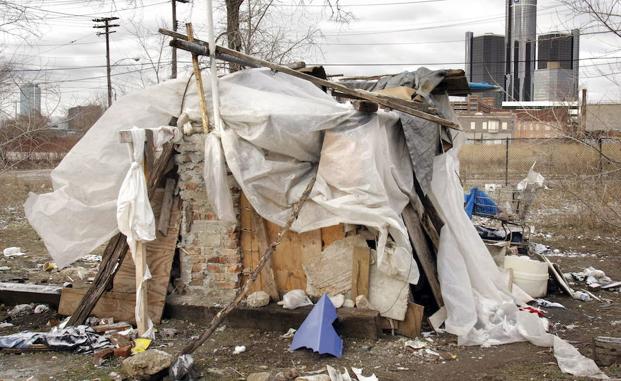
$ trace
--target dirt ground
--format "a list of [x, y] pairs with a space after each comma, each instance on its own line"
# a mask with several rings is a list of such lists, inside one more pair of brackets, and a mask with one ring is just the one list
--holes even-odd
[[[243, 380], [251, 373], [295, 368], [301, 373], [325, 369], [325, 365], [363, 368], [366, 376], [374, 372], [381, 380], [550, 380], [577, 379], [560, 373], [551, 349], [520, 343], [489, 348], [457, 346], [455, 337], [447, 334], [430, 336], [429, 348], [441, 355], [424, 357], [405, 347], [405, 338], [387, 335], [378, 340], [344, 339], [344, 356], [339, 359], [306, 351], [288, 352], [290, 340], [279, 337], [285, 333], [226, 328], [215, 333], [194, 356], [205, 380]], [[45, 172], [27, 171], [27, 173], [0, 175], [0, 249], [19, 245], [27, 255], [23, 257], [5, 258], [0, 254], [0, 269], [4, 266], [11, 269], [0, 272], [0, 281], [58, 284], [69, 282], [87, 281], [96, 271], [97, 261], [80, 261], [69, 270], [45, 272], [41, 266], [50, 260], [36, 233], [28, 225], [21, 206], [29, 191], [43, 192], [51, 188]], [[531, 240], [548, 245], [560, 251], [549, 258], [560, 265], [564, 272], [579, 271], [589, 266], [604, 270], [613, 280], [621, 280], [621, 258], [618, 233], [613, 230], [576, 227], [567, 231], [566, 222], [569, 216], [549, 215], [535, 223], [536, 231]], [[594, 291], [603, 301], [581, 302], [556, 293], [548, 296], [547, 300], [561, 302], [567, 309], [546, 309], [552, 332], [571, 342], [585, 355], [591, 357], [591, 339], [600, 335], [621, 337], [621, 296], [620, 292]], [[59, 352], [45, 352], [17, 354], [0, 352], [0, 380], [110, 380], [112, 373], [122, 374], [119, 360], [113, 359], [96, 368], [91, 356]], [[159, 328], [173, 328], [177, 333], [172, 339], [158, 336], [152, 347], [174, 354], [192, 338], [200, 334], [204, 326], [181, 320], [164, 320]], [[0, 322], [11, 322], [13, 326], [0, 329], [0, 336], [26, 330], [49, 330], [48, 322], [60, 319], [53, 311], [12, 320], [7, 316], [8, 306], [0, 306]], [[621, 365], [601, 369], [610, 376], [621, 378]], [[232, 350], [238, 345], [246, 345], [247, 352], [235, 355]], [[555, 228], [554, 219], [563, 220], [562, 228]]]

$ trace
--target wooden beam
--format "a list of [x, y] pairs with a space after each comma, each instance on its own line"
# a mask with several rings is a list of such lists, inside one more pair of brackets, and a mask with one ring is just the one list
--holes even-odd
[[[418, 105], [413, 102], [404, 101], [399, 99], [383, 96], [362, 90], [350, 88], [342, 84], [318, 78], [281, 65], [276, 64], [230, 49], [218, 46], [216, 48], [216, 58], [226, 60], [229, 56], [245, 62], [247, 66], [256, 67], [266, 67], [278, 72], [281, 72], [310, 82], [342, 93], [358, 97], [377, 104], [418, 117], [425, 120], [433, 122], [452, 129], [461, 130], [459, 125], [441, 117], [426, 113], [417, 109]], [[159, 33], [179, 39], [170, 41], [171, 46], [191, 52], [192, 54], [208, 56], [209, 52], [208, 44], [204, 41], [196, 40], [190, 42], [185, 35], [162, 28], [160, 28]]]
[[435, 259], [430, 250], [422, 227], [421, 218], [416, 212], [410, 203], [404, 210], [402, 214], [413, 248], [414, 252], [431, 288], [431, 290], [438, 307], [442, 307], [444, 305], [439, 282], [437, 276], [437, 269]]
[[[208, 123], [207, 109], [204, 90], [201, 70], [200, 69], [197, 54], [192, 54], [192, 59], [193, 71], [195, 78], [198, 91], [199, 99], [199, 106], [201, 113], [201, 117], [203, 130], [206, 134], [209, 130]], [[193, 36], [193, 29], [191, 23], [187, 23], [186, 26], [187, 35], [186, 39], [190, 42], [194, 41]]]

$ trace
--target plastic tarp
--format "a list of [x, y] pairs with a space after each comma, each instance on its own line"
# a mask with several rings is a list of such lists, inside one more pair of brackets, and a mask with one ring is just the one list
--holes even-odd
[[518, 310], [518, 305], [522, 305], [531, 298], [513, 284], [513, 292], [509, 292], [507, 275], [498, 269], [489, 253], [463, 208], [463, 190], [458, 177], [459, 169], [458, 152], [464, 138], [461, 134], [456, 138], [455, 147], [434, 159], [434, 170], [431, 199], [446, 223], [441, 231], [437, 262], [439, 280], [448, 315], [445, 324], [447, 332], [458, 335], [458, 345], [496, 345], [522, 341], [528, 341], [539, 346], [553, 347], [561, 371], [575, 375], [602, 378], [606, 377], [592, 360], [581, 355], [573, 346], [561, 339], [546, 332], [545, 320], [527, 312]]
[[39, 195], [31, 193], [24, 206], [26, 217], [42, 239], [49, 253], [60, 268], [66, 266], [105, 243], [118, 232], [116, 216], [118, 196], [121, 184], [130, 166], [130, 161], [126, 145], [119, 142], [119, 131], [134, 127], [149, 128], [166, 125], [172, 116], [178, 116], [186, 80], [175, 80], [128, 95], [116, 101], [79, 141], [51, 173], [53, 192]]
[[[261, 216], [279, 225], [284, 225], [293, 203], [297, 202], [308, 183], [316, 175], [315, 186], [291, 230], [302, 232], [342, 223], [365, 225], [378, 232], [378, 268], [386, 274], [413, 283], [418, 282], [419, 272], [411, 253], [407, 231], [400, 215], [409, 201], [413, 186], [413, 173], [403, 132], [399, 126], [399, 116], [396, 112], [360, 113], [348, 104], [341, 104], [309, 82], [269, 70], [253, 68], [220, 78], [221, 114], [225, 127], [220, 138], [226, 163], [250, 202]], [[25, 207], [29, 221], [42, 238], [54, 260], [62, 267], [89, 253], [116, 233], [116, 201], [123, 177], [131, 165], [125, 147], [118, 140], [118, 131], [132, 127], [147, 128], [166, 124], [171, 116], [178, 116], [187, 80], [175, 80], [126, 97], [116, 102], [79, 142], [52, 173], [54, 192], [42, 195], [30, 195]], [[217, 141], [207, 136], [206, 178], [215, 173], [221, 180], [225, 172]], [[200, 116], [195, 86], [191, 81], [185, 100], [185, 110], [192, 120], [199, 121]], [[229, 194], [223, 191], [208, 193], [217, 210], [228, 211]], [[384, 248], [390, 239], [396, 248], [384, 256]], [[209, 77], [205, 76], [204, 83], [208, 98], [210, 93]]]
[[[239, 72], [222, 78], [219, 83], [221, 102], [220, 112], [225, 126], [221, 139], [226, 163], [251, 204], [261, 216], [280, 226], [284, 225], [290, 213], [290, 205], [298, 201], [303, 191], [315, 175], [316, 180], [309, 198], [292, 227], [292, 231], [303, 232], [343, 223], [365, 225], [378, 231], [378, 269], [398, 279], [416, 283], [419, 277], [418, 267], [412, 257], [407, 231], [400, 215], [404, 207], [408, 204], [413, 187], [413, 177], [407, 148], [397, 113], [380, 111], [373, 114], [357, 112], [348, 104], [341, 104], [309, 82], [283, 74], [260, 69]], [[188, 111], [192, 119], [199, 120], [197, 97], [188, 100]], [[206, 163], [205, 173], [218, 173], [216, 160]], [[394, 241], [396, 249], [385, 255], [384, 248], [389, 239]], [[210, 200], [216, 205], [227, 201], [214, 199], [210, 194]]]
[[470, 188], [470, 192], [464, 195], [465, 206], [465, 210], [469, 218], [470, 218], [474, 215], [486, 217], [495, 216], [498, 211], [497, 205], [489, 195], [476, 187]]

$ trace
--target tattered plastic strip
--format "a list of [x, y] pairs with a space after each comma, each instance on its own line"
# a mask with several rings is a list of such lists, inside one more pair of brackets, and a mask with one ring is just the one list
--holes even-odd
[[[132, 163], [120, 188], [117, 203], [117, 222], [119, 231], [126, 235], [128, 245], [135, 264], [138, 242], [152, 241], [156, 238], [154, 214], [149, 201], [148, 192], [143, 163], [144, 153], [145, 131], [135, 127], [130, 130], [132, 137], [132, 142], [129, 146]], [[145, 262], [144, 272], [141, 276], [141, 281], [136, 291], [136, 300], [135, 313], [136, 321], [140, 327], [143, 318], [139, 312], [141, 310], [145, 283], [152, 277], [147, 264]], [[147, 331], [141, 336], [145, 337], [154, 338], [153, 325], [151, 319], [147, 316]]]

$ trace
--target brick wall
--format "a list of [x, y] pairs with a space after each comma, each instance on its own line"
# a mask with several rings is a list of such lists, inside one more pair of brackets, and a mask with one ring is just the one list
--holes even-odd
[[[178, 166], [179, 180], [178, 186], [182, 203], [182, 222], [180, 246], [180, 282], [184, 285], [185, 293], [184, 297], [193, 303], [209, 305], [227, 303], [233, 299], [238, 288], [242, 269], [241, 251], [239, 245], [239, 223], [226, 223], [218, 220], [216, 214], [208, 200], [203, 178], [204, 134], [195, 134], [183, 137], [183, 142], [177, 147], [176, 162]], [[229, 174], [229, 182], [232, 192], [235, 209], [239, 220], [239, 201], [241, 192], [232, 175]]]

